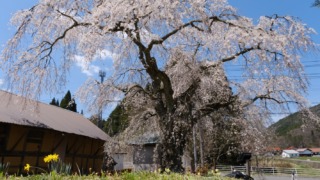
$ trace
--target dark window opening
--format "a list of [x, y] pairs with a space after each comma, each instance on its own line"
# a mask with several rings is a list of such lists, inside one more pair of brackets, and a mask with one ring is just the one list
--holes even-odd
[[154, 145], [146, 145], [142, 146], [137, 146], [134, 148], [133, 161], [134, 164], [153, 164], [154, 162], [153, 157], [154, 159]]
[[8, 124], [0, 123], [0, 150], [3, 151], [6, 149], [6, 145], [8, 137], [9, 127], [9, 125]]
[[42, 142], [42, 138], [43, 140], [44, 133], [43, 131], [35, 130], [30, 130], [27, 136], [27, 141], [28, 143], [32, 143], [41, 144]]

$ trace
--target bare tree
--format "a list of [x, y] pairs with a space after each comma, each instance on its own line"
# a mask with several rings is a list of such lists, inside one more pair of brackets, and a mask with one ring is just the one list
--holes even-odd
[[311, 5], [315, 7], [320, 7], [320, 0], [315, 0], [313, 4]]
[[[147, 94], [149, 100], [153, 101], [159, 119], [162, 141], [159, 147], [161, 168], [167, 167], [175, 171], [181, 171], [181, 157], [186, 141], [186, 136], [198, 119], [210, 112], [236, 104], [243, 109], [249, 119], [257, 114], [269, 115], [273, 110], [286, 111], [291, 103], [302, 109], [307, 104], [302, 95], [307, 91], [307, 81], [300, 59], [300, 54], [313, 49], [314, 45], [309, 36], [315, 32], [296, 19], [288, 16], [262, 16], [258, 23], [253, 23], [251, 19], [238, 15], [235, 9], [229, 5], [226, 0], [191, 0], [179, 1], [165, 0], [161, 1], [147, 0], [115, 0], [111, 1], [97, 0], [66, 0], [56, 1], [40, 0], [38, 4], [29, 9], [17, 12], [12, 19], [13, 25], [17, 26], [17, 31], [3, 50], [1, 68], [7, 73], [11, 88], [25, 95], [37, 97], [43, 92], [55, 90], [65, 83], [65, 74], [72, 64], [72, 60], [77, 56], [83, 56], [89, 63], [103, 52], [112, 54], [114, 61], [113, 73], [100, 86], [96, 81], [88, 80], [79, 93], [88, 103], [101, 105], [100, 107], [119, 100], [126, 93], [132, 91]], [[237, 82], [227, 78], [224, 67], [234, 63], [243, 67], [242, 80]], [[133, 98], [136, 105], [142, 105], [145, 99]], [[242, 103], [232, 103], [238, 99]], [[96, 90], [102, 86], [104, 91]]]

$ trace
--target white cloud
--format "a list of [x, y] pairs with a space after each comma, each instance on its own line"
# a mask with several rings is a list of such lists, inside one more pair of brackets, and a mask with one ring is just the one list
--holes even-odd
[[100, 50], [102, 51], [98, 51], [96, 55], [94, 56], [94, 60], [99, 59], [105, 60], [106, 59], [113, 59], [115, 56], [116, 55], [111, 52], [107, 50]]
[[90, 62], [86, 60], [84, 56], [81, 56], [75, 55], [73, 60], [75, 61], [77, 66], [81, 68], [82, 73], [86, 74], [88, 76], [93, 76], [94, 74], [99, 72], [100, 68], [100, 67], [90, 64]]
[[114, 60], [117, 56], [118, 55], [111, 52], [112, 51], [104, 50], [99, 50], [90, 62], [84, 56], [76, 55], [74, 56], [73, 60], [76, 64], [77, 66], [81, 68], [82, 73], [86, 74], [88, 76], [93, 76], [93, 75], [98, 73], [101, 69], [99, 66], [95, 65], [92, 64], [92, 62], [99, 60], [101, 61], [109, 59]]

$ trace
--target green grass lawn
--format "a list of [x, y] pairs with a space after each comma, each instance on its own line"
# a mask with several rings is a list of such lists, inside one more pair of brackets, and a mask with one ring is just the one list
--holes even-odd
[[[72, 175], [69, 176], [51, 173], [52, 174], [31, 175], [23, 177], [21, 176], [14, 176], [12, 175], [8, 177], [8, 180], [99, 180], [101, 179], [106, 180], [151, 180], [169, 180], [173, 179], [178, 180], [200, 180], [204, 179], [217, 180], [232, 180], [232, 179], [218, 175], [209, 174], [205, 176], [203, 176], [192, 174], [186, 174], [170, 173], [144, 172], [140, 172], [126, 173], [126, 172], [121, 174], [107, 175], [104, 174], [99, 176], [94, 174], [86, 176]], [[3, 175], [0, 179], [5, 178]]]
[[293, 158], [291, 159], [304, 160], [317, 161], [319, 161], [320, 163], [320, 157], [310, 156], [312, 157], [301, 157]]

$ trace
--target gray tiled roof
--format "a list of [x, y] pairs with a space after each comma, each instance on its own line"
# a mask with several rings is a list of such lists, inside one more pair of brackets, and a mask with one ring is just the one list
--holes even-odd
[[300, 153], [294, 150], [284, 150], [282, 151], [288, 154], [297, 154]]
[[31, 100], [26, 100], [26, 98], [3, 91], [0, 91], [0, 122], [21, 125], [37, 127], [49, 129], [72, 134], [80, 135], [96, 139], [106, 140], [104, 141], [110, 140], [110, 137], [87, 119], [80, 114], [58, 107], [51, 105]]
[[126, 141], [128, 142], [126, 143], [135, 145], [152, 144], [156, 144], [160, 142], [160, 136], [158, 132], [153, 132], [155, 133], [149, 133], [143, 134], [137, 137], [135, 137]]

